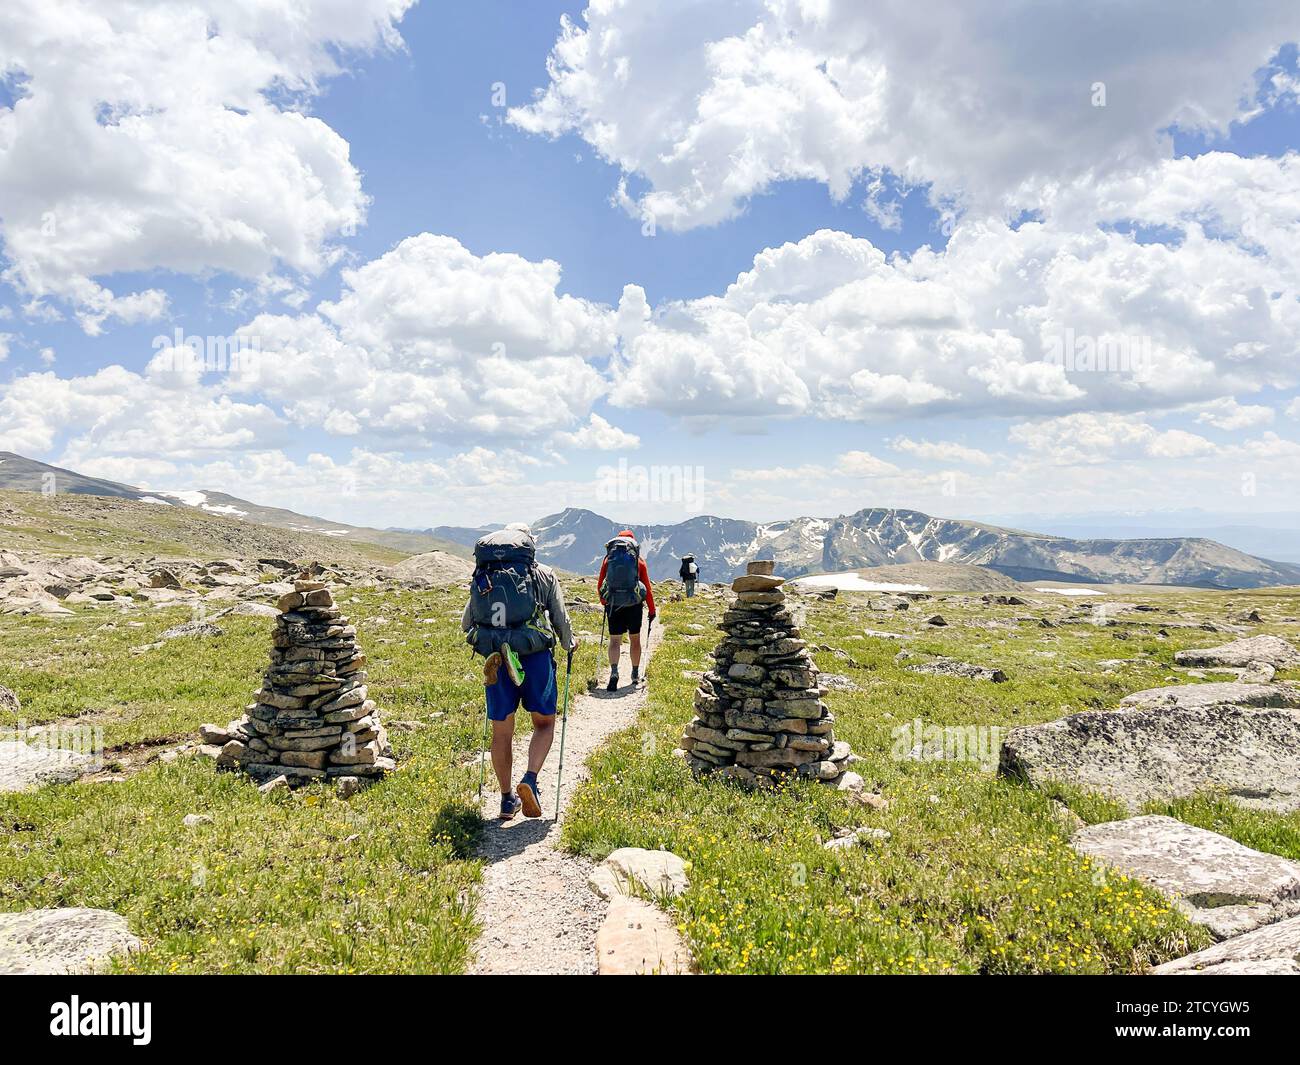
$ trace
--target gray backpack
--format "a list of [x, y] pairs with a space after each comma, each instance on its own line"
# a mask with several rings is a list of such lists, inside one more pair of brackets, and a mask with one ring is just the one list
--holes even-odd
[[553, 636], [544, 621], [534, 544], [528, 534], [518, 530], [505, 529], [488, 534], [478, 540], [474, 549], [476, 564], [470, 590], [470, 611], [473, 624], [467, 635], [467, 641], [475, 652], [486, 657], [507, 644], [519, 655], [530, 654], [553, 646]]
[[605, 582], [601, 590], [602, 597], [611, 610], [642, 604], [646, 597], [646, 589], [639, 576], [639, 543], [627, 537], [616, 537], [607, 543]]

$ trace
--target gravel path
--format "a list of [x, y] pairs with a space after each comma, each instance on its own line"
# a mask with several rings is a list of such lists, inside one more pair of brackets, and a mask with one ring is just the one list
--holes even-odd
[[[540, 777], [544, 816], [538, 819], [517, 818], [504, 824], [496, 820], [500, 799], [494, 785], [485, 795], [483, 816], [490, 820], [478, 853], [485, 863], [475, 911], [482, 928], [470, 974], [596, 974], [595, 937], [609, 906], [586, 885], [593, 863], [558, 849], [566, 805], [578, 783], [587, 777], [586, 760], [610, 735], [634, 724], [646, 696], [644, 681], [635, 690], [625, 685], [612, 694], [601, 690], [576, 696], [571, 689], [565, 752], [565, 766], [559, 823], [553, 821], [559, 748], [559, 731]], [[516, 738], [513, 770], [516, 781], [526, 766], [527, 736]], [[643, 669], [649, 662], [660, 633], [653, 628], [643, 652]], [[631, 673], [625, 644], [619, 675], [625, 680]], [[489, 767], [489, 780], [496, 784]]]

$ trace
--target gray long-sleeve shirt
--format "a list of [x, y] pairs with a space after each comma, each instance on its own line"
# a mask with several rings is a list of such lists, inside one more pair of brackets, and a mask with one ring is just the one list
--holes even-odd
[[[553, 635], [557, 635], [559, 648], [566, 651], [573, 643], [573, 633], [565, 605], [563, 592], [559, 582], [551, 568], [538, 562], [536, 568], [543, 612]], [[469, 632], [473, 625], [472, 614], [472, 591], [471, 599], [467, 601], [462, 618], [462, 631]]]

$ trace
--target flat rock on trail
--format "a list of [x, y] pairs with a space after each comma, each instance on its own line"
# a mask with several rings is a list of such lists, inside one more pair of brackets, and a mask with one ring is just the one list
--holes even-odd
[[[470, 974], [533, 974], [594, 975], [597, 971], [596, 935], [610, 907], [586, 883], [595, 863], [560, 850], [559, 842], [566, 806], [577, 785], [587, 777], [586, 760], [609, 736], [634, 724], [647, 693], [644, 680], [634, 689], [625, 684], [612, 694], [602, 690], [578, 694], [571, 685], [559, 821], [554, 820], [560, 725], [541, 775], [543, 818], [527, 819], [521, 814], [509, 822], [498, 822], [499, 796], [490, 764], [482, 816], [489, 821], [478, 851], [485, 865], [475, 913], [482, 929]], [[516, 736], [512, 774], [516, 783], [526, 767], [528, 735]], [[643, 672], [649, 663], [661, 631], [652, 626], [648, 642], [643, 645]], [[626, 649], [619, 676], [626, 678], [630, 672]]]

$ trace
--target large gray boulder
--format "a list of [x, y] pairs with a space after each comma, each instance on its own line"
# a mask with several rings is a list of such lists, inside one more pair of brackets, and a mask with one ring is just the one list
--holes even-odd
[[59, 908], [0, 914], [0, 974], [54, 975], [95, 972], [115, 956], [139, 949], [141, 943], [130, 931], [125, 918], [113, 911], [81, 908]]
[[1284, 688], [1262, 697], [1267, 705], [1241, 705], [1211, 701], [1191, 686], [1183, 694], [1158, 688], [1114, 710], [1076, 713], [1056, 721], [1011, 729], [1004, 737], [999, 772], [1041, 786], [1057, 781], [1119, 799], [1135, 813], [1147, 802], [1181, 798], [1206, 789], [1222, 790], [1244, 806], [1281, 812], [1300, 809], [1300, 712], [1290, 689]]
[[1241, 639], [1213, 648], [1184, 650], [1175, 653], [1175, 663], [1186, 666], [1218, 666], [1238, 668], [1248, 667], [1255, 662], [1263, 662], [1278, 668], [1300, 665], [1300, 652], [1287, 641], [1277, 636], [1261, 635], [1249, 638]]
[[1279, 684], [1256, 684], [1236, 682], [1211, 682], [1205, 683], [1152, 688], [1133, 693], [1121, 699], [1120, 707], [1173, 708], [1189, 708], [1229, 704], [1239, 706], [1300, 708], [1300, 688]]
[[1260, 926], [1300, 914], [1300, 864], [1276, 855], [1254, 850], [1222, 835], [1189, 825], [1167, 816], [1149, 815], [1084, 827], [1071, 838], [1072, 847], [1119, 873], [1146, 882], [1171, 899], [1190, 919], [1207, 927], [1217, 940], [1239, 935]]
[[47, 784], [71, 782], [95, 767], [95, 758], [91, 755], [53, 747], [30, 745], [21, 741], [0, 741], [0, 793], [24, 791]]
[[440, 587], [462, 584], [470, 579], [475, 565], [471, 560], [437, 550], [412, 556], [388, 568], [388, 576], [404, 586], [414, 588]]
[[1253, 975], [1300, 975], [1300, 915], [1283, 921], [1265, 926], [1155, 967], [1150, 971], [1154, 974]]
[[689, 885], [688, 869], [684, 860], [672, 852], [639, 848], [620, 848], [612, 852], [603, 863], [594, 870], [589, 880], [589, 886], [603, 898], [633, 895], [637, 884], [652, 895], [671, 898], [685, 891]]

